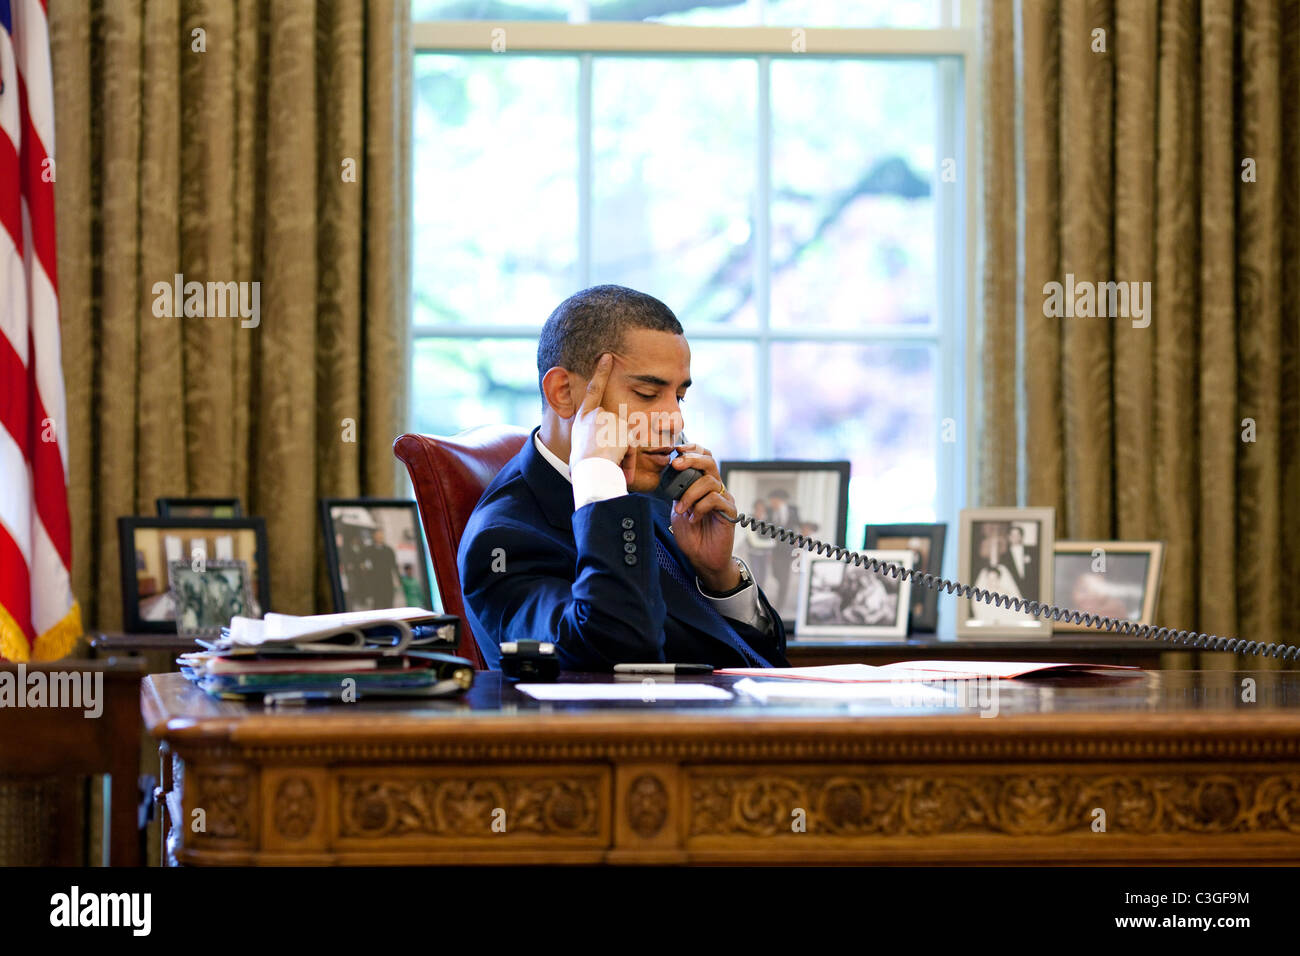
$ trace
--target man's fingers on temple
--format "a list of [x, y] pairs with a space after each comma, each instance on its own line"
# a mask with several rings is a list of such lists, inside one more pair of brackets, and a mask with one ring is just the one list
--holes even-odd
[[613, 357], [611, 353], [605, 353], [600, 358], [587, 384], [582, 409], [588, 412], [598, 407], [601, 403], [613, 363]]

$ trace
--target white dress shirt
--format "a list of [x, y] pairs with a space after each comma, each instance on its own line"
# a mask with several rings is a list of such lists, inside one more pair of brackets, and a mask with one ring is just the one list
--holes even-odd
[[[538, 432], [533, 435], [537, 450], [573, 487], [575, 511], [588, 504], [628, 494], [626, 481], [621, 468], [609, 459], [599, 458], [582, 459], [572, 468], [544, 445]], [[719, 612], [725, 617], [748, 624], [764, 633], [771, 634], [771, 622], [758, 597], [758, 591], [747, 565], [744, 566], [750, 582], [737, 593], [724, 597], [714, 597], [704, 592], [696, 575], [697, 589], [703, 597], [713, 603]], [[743, 565], [743, 559], [735, 558]]]

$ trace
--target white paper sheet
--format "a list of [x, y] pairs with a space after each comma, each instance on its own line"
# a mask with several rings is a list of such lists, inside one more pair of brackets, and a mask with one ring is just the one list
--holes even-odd
[[916, 682], [864, 683], [839, 683], [808, 681], [796, 683], [785, 681], [757, 681], [751, 678], [744, 678], [732, 686], [736, 691], [765, 703], [808, 702], [861, 702], [891, 704], [899, 706], [947, 706], [956, 696], [948, 691]]
[[587, 683], [523, 683], [516, 685], [518, 690], [538, 700], [557, 701], [620, 700], [642, 702], [697, 700], [730, 700], [733, 696], [729, 691], [709, 684], [660, 682], [651, 680], [651, 682]]

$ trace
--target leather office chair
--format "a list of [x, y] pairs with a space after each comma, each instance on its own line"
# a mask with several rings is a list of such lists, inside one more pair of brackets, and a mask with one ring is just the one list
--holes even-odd
[[469, 429], [451, 438], [429, 435], [403, 434], [394, 441], [394, 453], [406, 466], [411, 478], [436, 574], [442, 605], [445, 613], [457, 615], [462, 621], [458, 653], [483, 670], [485, 663], [466, 619], [457, 564], [459, 543], [472, 511], [488, 485], [523, 445], [531, 431], [511, 426], [484, 425]]

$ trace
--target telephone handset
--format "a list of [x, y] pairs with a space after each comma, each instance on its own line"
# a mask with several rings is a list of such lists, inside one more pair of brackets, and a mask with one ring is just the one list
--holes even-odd
[[[722, 514], [726, 520], [777, 540], [860, 567], [864, 566], [875, 573], [917, 582], [933, 590], [950, 594], [956, 592], [962, 597], [1051, 619], [1113, 632], [1120, 635], [1161, 640], [1214, 650], [1300, 660], [1300, 646], [1245, 640], [1133, 622], [1075, 610], [1051, 604], [1005, 595], [860, 554], [847, 548], [831, 545], [773, 524], [740, 513], [734, 518]], [[653, 495], [672, 501], [680, 499], [688, 487], [705, 473], [695, 468], [673, 469], [672, 462], [679, 454], [674, 450]]]

